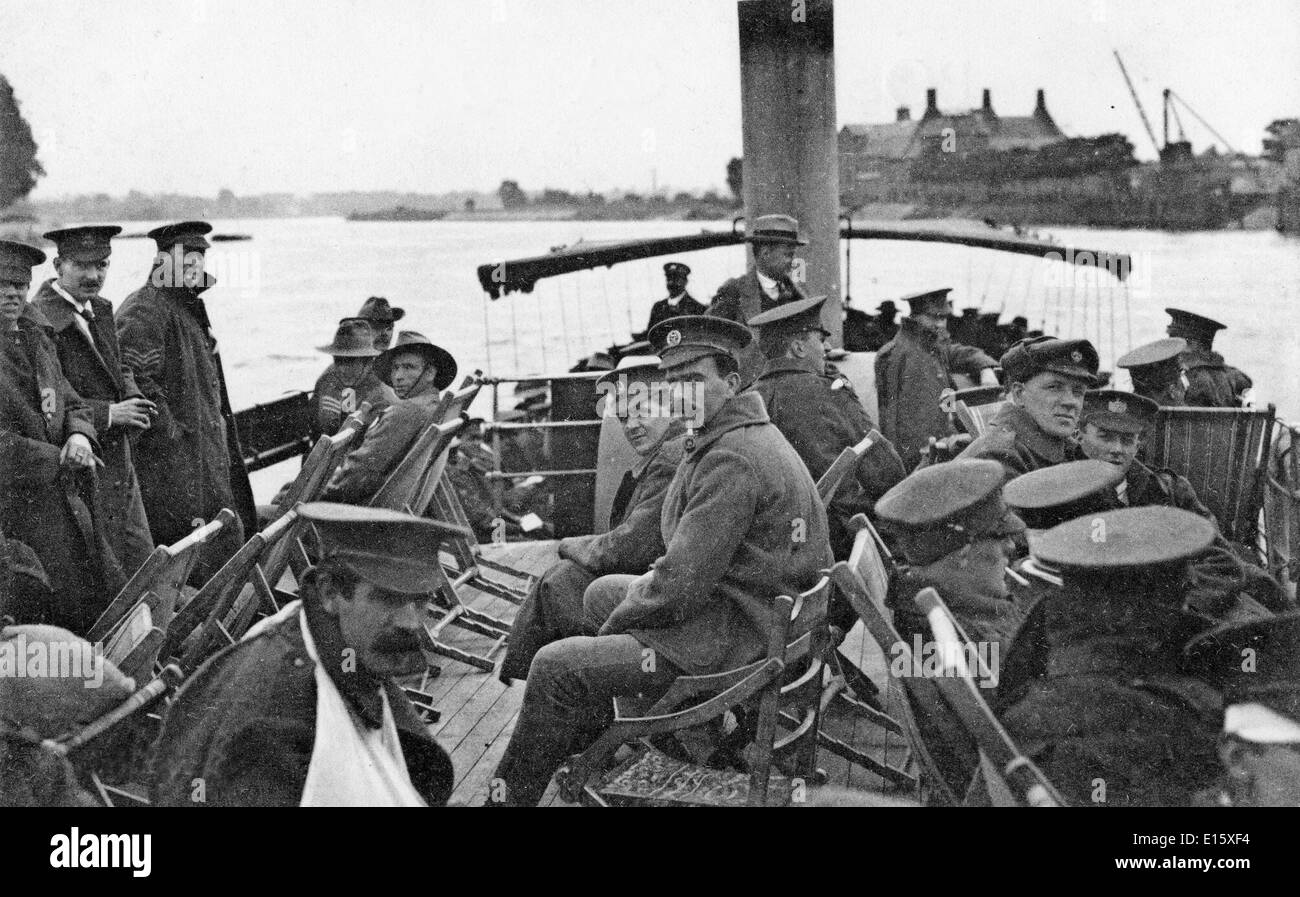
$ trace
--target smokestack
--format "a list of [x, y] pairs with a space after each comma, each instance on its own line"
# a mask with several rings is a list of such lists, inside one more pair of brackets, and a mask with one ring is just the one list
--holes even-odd
[[924, 117], [936, 116], [940, 114], [937, 105], [937, 90], [934, 88], [928, 88], [926, 94], [927, 104]]
[[995, 114], [991, 102], [991, 90], [986, 87], [983, 91], [983, 98], [981, 111], [990, 116], [994, 116]]
[[1045, 93], [1044, 89], [1040, 88], [1037, 91], [1037, 97], [1036, 106], [1034, 111], [1045, 114], [1047, 113], [1045, 102]]
[[896, 110], [896, 122], [903, 122], [910, 121], [910, 108], [907, 106], [899, 106]]

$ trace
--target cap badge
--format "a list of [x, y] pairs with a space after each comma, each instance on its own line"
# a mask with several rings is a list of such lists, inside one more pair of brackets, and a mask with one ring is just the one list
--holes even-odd
[[1073, 352], [1072, 351], [1071, 356], [1072, 360], [1076, 363], [1081, 363], [1083, 359], [1082, 353], [1077, 350]]
[[1123, 414], [1127, 413], [1128, 409], [1126, 403], [1120, 400], [1113, 400], [1107, 406], [1109, 411], [1113, 413]]
[[682, 337], [680, 331], [673, 329], [666, 336], [666, 345], [670, 347], [678, 346], [681, 342]]

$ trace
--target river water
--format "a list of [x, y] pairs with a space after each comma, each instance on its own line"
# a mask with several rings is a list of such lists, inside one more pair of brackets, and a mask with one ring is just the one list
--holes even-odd
[[[463, 373], [478, 369], [503, 377], [566, 370], [579, 356], [627, 338], [629, 331], [643, 328], [651, 304], [664, 294], [659, 259], [542, 281], [534, 293], [488, 302], [474, 271], [479, 264], [540, 254], [555, 246], [586, 240], [666, 236], [727, 227], [725, 222], [351, 222], [334, 218], [215, 221], [216, 232], [251, 234], [251, 241], [217, 244], [209, 253], [209, 270], [219, 278], [207, 302], [224, 361], [232, 402], [237, 409], [311, 386], [329, 359], [314, 348], [330, 342], [337, 319], [356, 312], [367, 295], [381, 295], [408, 312], [398, 327], [419, 330], [456, 355]], [[1134, 267], [1126, 286], [1098, 270], [1003, 253], [934, 244], [853, 241], [848, 283], [854, 306], [872, 311], [880, 300], [936, 286], [953, 286], [955, 304], [1026, 315], [1034, 326], [1064, 335], [1086, 336], [1098, 344], [1104, 368], [1131, 346], [1164, 336], [1165, 306], [1174, 305], [1213, 317], [1229, 325], [1215, 343], [1227, 360], [1253, 376], [1259, 401], [1275, 403], [1282, 417], [1300, 420], [1300, 242], [1267, 231], [1176, 234], [1159, 232], [1040, 228], [1039, 233], [1071, 248], [1129, 252]], [[721, 281], [745, 270], [744, 248], [733, 247], [677, 256], [692, 267], [691, 293], [706, 302]], [[144, 281], [153, 254], [148, 240], [117, 240], [104, 295], [115, 303]], [[258, 479], [259, 498], [263, 496], [279, 473]], [[132, 224], [127, 231], [144, 232], [153, 224]], [[49, 263], [35, 275], [52, 276]]]

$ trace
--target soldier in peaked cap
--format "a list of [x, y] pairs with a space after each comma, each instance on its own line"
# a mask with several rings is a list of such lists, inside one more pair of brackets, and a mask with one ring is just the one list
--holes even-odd
[[1208, 627], [1206, 618], [1183, 610], [1190, 562], [1213, 544], [1215, 528], [1200, 516], [1173, 508], [1147, 507], [1093, 513], [1029, 538], [1032, 555], [1059, 571], [1064, 585], [1038, 602], [1021, 629], [1003, 668], [997, 696], [998, 714], [1017, 743], [1073, 804], [1113, 806], [1183, 806], [1217, 774], [1215, 744], [1222, 708], [1216, 689], [1190, 673], [1183, 660], [1183, 645]]
[[369, 402], [375, 415], [399, 399], [392, 387], [381, 381], [373, 369], [374, 359], [382, 354], [374, 345], [374, 334], [368, 321], [362, 317], [340, 319], [333, 341], [328, 345], [318, 347], [319, 351], [332, 356], [333, 362], [318, 379], [312, 394], [313, 419], [315, 426], [313, 437], [335, 434], [347, 417]]
[[1039, 468], [1082, 457], [1074, 438], [1087, 389], [1094, 384], [1098, 368], [1098, 355], [1088, 340], [1063, 340], [1046, 337], [1021, 340], [1002, 357], [1001, 362], [1007, 385], [1007, 402], [994, 418], [988, 432], [973, 441], [958, 458], [990, 458], [1004, 464], [1008, 479]]
[[92, 411], [66, 380], [44, 316], [26, 302], [32, 268], [46, 260], [42, 251], [24, 244], [0, 240], [0, 530], [32, 548], [49, 578], [53, 604], [39, 609], [39, 616], [18, 622], [50, 623], [84, 634], [123, 583], [121, 571], [104, 538], [92, 472], [101, 465]]
[[879, 351], [875, 361], [876, 386], [882, 432], [893, 442], [908, 469], [915, 468], [932, 439], [946, 438], [955, 432], [948, 415], [940, 406], [941, 393], [955, 387], [953, 373], [965, 374], [986, 384], [996, 385], [995, 360], [978, 349], [950, 341], [947, 331], [947, 317], [951, 310], [950, 287], [905, 296], [912, 313], [901, 320], [897, 336]]
[[440, 543], [451, 534], [467, 535], [461, 527], [387, 510], [309, 502], [299, 512], [321, 537], [320, 561], [303, 576], [302, 595], [199, 668], [168, 709], [154, 754], [153, 804], [171, 806], [437, 806], [445, 803], [454, 781], [448, 754], [434, 741], [394, 678], [422, 668], [423, 620], [430, 591], [437, 587]]
[[325, 501], [361, 504], [373, 497], [425, 428], [432, 422], [443, 390], [454, 381], [458, 367], [450, 353], [416, 331], [402, 331], [393, 347], [381, 355], [375, 363], [375, 373], [382, 382], [392, 387], [399, 400], [386, 408], [372, 423], [360, 445], [350, 451], [333, 474], [321, 496]]
[[[811, 587], [831, 560], [825, 512], [805, 465], [768, 418], [760, 395], [740, 391], [737, 354], [751, 341], [750, 330], [738, 323], [715, 317], [676, 317], [658, 324], [650, 334], [668, 383], [681, 384], [688, 397], [681, 412], [695, 433], [666, 491], [660, 522], [664, 553], [645, 574], [601, 576], [587, 588], [584, 598], [587, 613], [605, 621], [595, 637], [566, 638], [543, 647], [533, 658], [518, 722], [497, 773], [506, 784], [508, 802], [532, 805], [541, 797], [552, 774], [572, 750], [593, 737], [610, 721], [612, 697], [640, 692], [651, 698], [662, 694], [679, 674], [709, 674], [747, 663], [761, 655], [767, 635], [762, 615], [777, 595], [799, 593]], [[652, 671], [645, 666], [647, 648], [655, 659]]]
[[[751, 388], [762, 397], [770, 420], [793, 446], [815, 480], [819, 480], [844, 449], [854, 446], [877, 428], [845, 378], [827, 374], [825, 339], [828, 335], [821, 318], [825, 295], [780, 305], [749, 320], [747, 325], [758, 333], [759, 344], [767, 360], [763, 372]], [[872, 445], [861, 459], [854, 479], [843, 486], [828, 508], [832, 550], [838, 559], [846, 558], [854, 540], [847, 523], [857, 513], [869, 512], [876, 500], [906, 476], [900, 458], [889, 440], [877, 432]]]
[[[718, 289], [706, 314], [742, 323], [778, 305], [807, 298], [792, 278], [797, 248], [808, 243], [800, 236], [798, 220], [786, 215], [774, 214], [759, 216], [747, 228], [746, 241], [752, 248], [753, 265], [746, 274], [726, 281]], [[742, 387], [751, 384], [762, 370], [764, 360], [756, 344], [752, 344], [741, 354]]]
[[1251, 378], [1237, 368], [1225, 364], [1222, 356], [1212, 350], [1213, 341], [1218, 330], [1226, 329], [1226, 325], [1204, 316], [1174, 308], [1165, 308], [1171, 319], [1167, 328], [1168, 336], [1186, 339], [1187, 347], [1181, 358], [1187, 373], [1188, 383], [1185, 400], [1187, 405], [1205, 407], [1241, 407], [1246, 393], [1253, 385]]
[[122, 358], [111, 303], [99, 295], [108, 269], [112, 238], [122, 231], [118, 226], [84, 226], [51, 231], [43, 235], [59, 248], [54, 264], [58, 276], [43, 283], [31, 303], [42, 313], [53, 329], [52, 338], [66, 378], [90, 408], [105, 462], [97, 481], [106, 537], [127, 577], [144, 563], [154, 546], [133, 460], [132, 439], [151, 426], [157, 409], [137, 385], [132, 371]]
[[1220, 627], [1193, 640], [1187, 647], [1188, 662], [1199, 674], [1223, 690], [1224, 714], [1223, 730], [1219, 740], [1219, 756], [1226, 772], [1218, 788], [1202, 796], [1201, 805], [1236, 806], [1300, 806], [1300, 612], [1292, 612], [1267, 619]]
[[126, 298], [116, 318], [122, 357], [142, 394], [156, 406], [157, 414], [152, 426], [139, 437], [133, 457], [154, 543], [169, 545], [191, 533], [196, 520], [209, 521], [225, 507], [238, 513], [240, 525], [225, 529], [205, 552], [193, 575], [193, 582], [204, 581], [243, 544], [243, 535], [256, 529], [257, 519], [220, 356], [203, 295], [216, 281], [205, 269], [210, 223], [191, 221], [161, 226], [148, 233], [158, 246], [153, 268], [145, 284]]
[[372, 296], [366, 300], [357, 315], [369, 322], [374, 332], [374, 347], [382, 352], [388, 350], [392, 341], [395, 322], [401, 320], [405, 314], [405, 309], [391, 306], [386, 298]]
[[534, 655], [546, 644], [573, 635], [595, 635], [605, 618], [589, 618], [584, 611], [584, 592], [598, 577], [613, 574], [641, 575], [665, 552], [660, 522], [665, 496], [684, 452], [680, 421], [671, 418], [669, 404], [653, 394], [654, 386], [664, 384], [658, 356], [627, 357], [621, 358], [618, 368], [597, 380], [597, 391], [606, 397], [605, 413], [618, 415], [626, 438], [642, 459], [623, 477], [611, 508], [608, 530], [602, 534], [564, 538], [557, 544], [560, 560], [541, 577], [516, 616], [498, 676], [504, 681], [526, 678]]
[[653, 305], [645, 333], [662, 321], [672, 317], [687, 315], [704, 315], [709, 308], [691, 296], [687, 290], [687, 284], [691, 269], [682, 262], [669, 262], [663, 265], [668, 296]]
[[1147, 343], [1132, 350], [1116, 360], [1116, 366], [1129, 370], [1134, 392], [1154, 402], [1159, 406], [1186, 406], [1186, 390], [1188, 383], [1181, 357], [1188, 347], [1186, 341], [1180, 338], [1168, 338]]

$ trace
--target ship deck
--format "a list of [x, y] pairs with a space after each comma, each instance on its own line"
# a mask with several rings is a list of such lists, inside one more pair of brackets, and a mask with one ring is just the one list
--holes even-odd
[[[494, 772], [513, 731], [525, 689], [522, 682], [506, 687], [494, 675], [449, 658], [440, 658], [441, 674], [425, 686], [441, 716], [429, 730], [451, 757], [456, 774], [450, 806], [480, 806], [486, 803]], [[822, 730], [877, 758], [898, 766], [906, 754], [906, 743], [896, 735], [882, 741], [880, 730], [863, 721], [832, 712], [825, 717]], [[557, 560], [555, 541], [483, 545], [483, 554], [487, 558], [525, 573], [540, 575]], [[878, 776], [851, 764], [823, 749], [818, 753], [818, 766], [826, 773], [828, 785], [874, 790], [888, 790], [885, 782]], [[841, 646], [841, 652], [859, 665], [879, 687], [884, 685], [887, 675], [883, 655], [869, 638], [864, 638], [860, 622]], [[473, 609], [511, 622], [518, 607], [509, 601], [466, 586], [460, 592], [461, 601]], [[443, 642], [481, 655], [492, 647], [492, 639], [458, 627], [448, 627], [441, 632]], [[567, 806], [553, 782], [542, 801], [542, 806]]]

